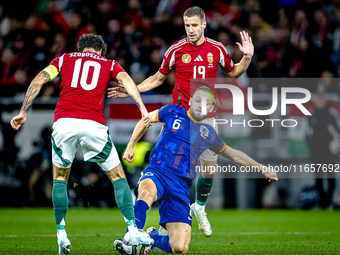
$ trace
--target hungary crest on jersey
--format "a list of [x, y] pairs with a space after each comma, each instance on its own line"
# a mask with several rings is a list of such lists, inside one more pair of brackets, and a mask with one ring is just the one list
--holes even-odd
[[213, 63], [213, 54], [209, 52], [207, 55], [207, 58], [209, 63]]

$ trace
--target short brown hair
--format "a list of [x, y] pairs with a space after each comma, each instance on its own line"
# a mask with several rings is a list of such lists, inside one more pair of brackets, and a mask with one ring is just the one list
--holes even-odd
[[184, 14], [184, 17], [190, 17], [197, 16], [201, 19], [200, 20], [202, 24], [205, 20], [205, 13], [203, 9], [199, 7], [195, 6], [193, 7], [191, 7], [186, 10]]

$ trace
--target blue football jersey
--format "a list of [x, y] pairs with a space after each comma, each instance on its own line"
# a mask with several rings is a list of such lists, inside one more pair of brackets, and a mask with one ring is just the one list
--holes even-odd
[[179, 176], [193, 180], [196, 176], [195, 167], [197, 164], [200, 156], [207, 148], [217, 153], [221, 153], [226, 149], [226, 145], [220, 138], [214, 129], [214, 128], [209, 125], [197, 122], [190, 116], [190, 112], [181, 106], [175, 105], [166, 105], [159, 110], [156, 117], [159, 121], [164, 123], [162, 131], [157, 143], [150, 154], [150, 166], [155, 166], [159, 169], [166, 171], [169, 171]]

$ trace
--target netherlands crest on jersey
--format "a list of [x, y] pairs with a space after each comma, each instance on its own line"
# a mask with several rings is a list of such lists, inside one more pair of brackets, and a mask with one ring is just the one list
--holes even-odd
[[209, 130], [206, 126], [202, 125], [201, 124], [200, 130], [200, 134], [205, 140], [207, 138], [209, 134]]
[[182, 55], [182, 61], [185, 63], [189, 63], [191, 60], [191, 56], [189, 54], [186, 54]]
[[209, 52], [207, 55], [207, 59], [209, 63], [213, 63], [214, 59], [213, 61], [213, 54]]

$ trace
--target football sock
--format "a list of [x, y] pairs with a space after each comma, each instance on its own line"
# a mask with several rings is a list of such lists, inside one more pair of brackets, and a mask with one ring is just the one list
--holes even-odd
[[67, 181], [57, 180], [53, 180], [52, 198], [54, 209], [55, 216], [55, 220], [57, 225], [57, 229], [60, 230], [64, 230], [65, 228], [65, 223], [66, 215], [68, 208], [68, 204], [67, 185]]
[[169, 240], [169, 236], [160, 236], [158, 233], [158, 231], [154, 231], [154, 234], [150, 237], [154, 239], [154, 246], [158, 248], [167, 253], [172, 253], [172, 251]]
[[138, 229], [143, 229], [145, 225], [146, 219], [146, 213], [149, 208], [149, 207], [146, 202], [142, 200], [138, 200], [135, 204], [134, 206], [134, 210], [136, 223]]
[[196, 202], [196, 206], [195, 209], [199, 211], [205, 211], [205, 205], [203, 206], [199, 204]]
[[127, 181], [126, 178], [122, 178], [113, 182], [113, 184], [115, 196], [116, 203], [125, 220], [128, 227], [129, 231], [135, 228], [135, 217], [133, 207], [133, 201], [129, 186]]
[[67, 236], [66, 231], [64, 230], [57, 230], [57, 234], [58, 238], [65, 236]]
[[200, 174], [196, 182], [196, 203], [199, 205], [204, 206], [207, 200], [214, 182], [214, 178], [205, 178]]

